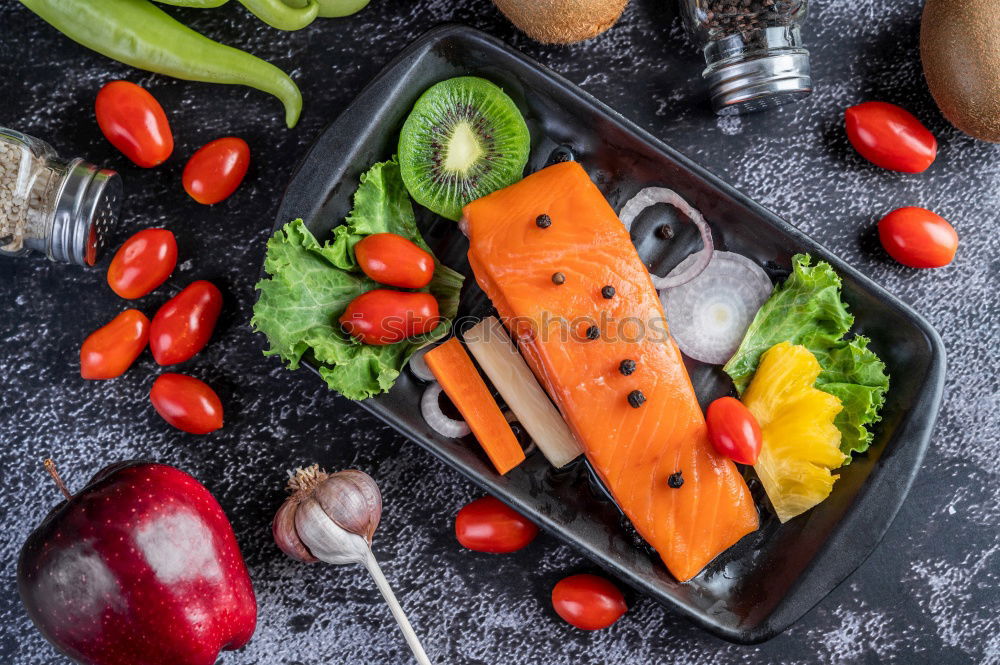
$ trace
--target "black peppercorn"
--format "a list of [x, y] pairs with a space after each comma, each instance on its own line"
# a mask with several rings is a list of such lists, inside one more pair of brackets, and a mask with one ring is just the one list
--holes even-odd
[[552, 223], [551, 218], [546, 214], [541, 214], [537, 216], [535, 221], [538, 228], [545, 229], [550, 227]]
[[741, 34], [746, 41], [759, 42], [761, 38], [759, 33], [769, 26], [783, 26], [791, 23], [795, 14], [799, 11], [799, 3], [788, 0], [697, 0], [698, 7], [703, 11], [703, 21], [712, 34], [711, 39], [720, 39], [724, 37]]
[[636, 367], [636, 362], [631, 359], [625, 359], [621, 361], [619, 366], [619, 370], [622, 375], [627, 376], [631, 375], [635, 371]]
[[607, 286], [602, 287], [601, 291], [602, 297], [606, 299], [610, 299], [614, 297], [616, 293], [616, 291], [614, 287], [610, 285], [605, 285]]
[[668, 485], [670, 488], [677, 489], [683, 485], [684, 481], [682, 471], [678, 471], [671, 474], [668, 478]]
[[597, 340], [600, 336], [600, 330], [597, 325], [593, 325], [588, 327], [586, 331], [586, 335], [587, 339], [592, 340]]
[[628, 401], [629, 405], [633, 408], [639, 408], [646, 400], [644, 394], [639, 390], [632, 390], [628, 395]]
[[673, 238], [674, 232], [671, 226], [664, 224], [659, 227], [657, 232], [660, 237], [664, 239], [669, 240]]
[[566, 279], [565, 275], [560, 272], [554, 272], [551, 277], [552, 282], [557, 285], [561, 285], [565, 283]]

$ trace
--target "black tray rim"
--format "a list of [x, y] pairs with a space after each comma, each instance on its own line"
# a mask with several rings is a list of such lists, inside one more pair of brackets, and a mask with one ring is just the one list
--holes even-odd
[[[638, 591], [649, 596], [714, 635], [735, 644], [751, 645], [765, 642], [787, 629], [851, 576], [870, 557], [894, 521], [918, 473], [928, 447], [943, 394], [946, 369], [946, 352], [939, 334], [921, 315], [796, 227], [560, 75], [497, 38], [467, 26], [449, 23], [428, 30], [397, 54], [319, 134], [291, 175], [276, 213], [272, 234], [297, 215], [308, 195], [299, 186], [300, 175], [329, 166], [325, 157], [339, 127], [361, 109], [368, 107], [382, 82], [406, 68], [406, 64], [447, 40], [465, 40], [498, 50], [527, 68], [539, 71], [577, 102], [595, 109], [621, 130], [629, 132], [764, 219], [797, 242], [815, 248], [809, 252], [831, 263], [839, 273], [849, 275], [860, 287], [910, 321], [924, 337], [930, 349], [929, 367], [912, 409], [917, 414], [901, 427], [893, 454], [880, 457], [853, 504], [806, 569], [772, 613], [754, 627], [739, 629], [720, 624], [635, 576], [627, 567], [621, 566], [572, 537], [551, 520], [533, 510], [531, 504], [508, 492], [504, 485], [438, 450], [434, 441], [409, 429], [406, 423], [379, 409], [377, 396], [357, 404], [514, 509], [530, 514], [538, 525]], [[838, 544], [850, 535], [852, 556], [845, 556]], [[811, 584], [811, 593], [799, 593], [804, 582]], [[314, 373], [319, 373], [311, 363], [301, 363]], [[261, 277], [267, 276], [261, 264]]]

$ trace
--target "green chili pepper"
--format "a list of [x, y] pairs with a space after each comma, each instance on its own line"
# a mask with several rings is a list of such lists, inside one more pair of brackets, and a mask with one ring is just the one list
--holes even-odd
[[286, 125], [291, 129], [298, 120], [302, 105], [301, 93], [292, 79], [280, 69], [248, 53], [213, 41], [186, 27], [146, 0], [20, 0], [24, 5], [71, 39], [99, 53], [132, 66], [182, 79], [214, 83], [246, 85], [274, 95], [284, 104]]
[[369, 4], [370, 0], [318, 0], [320, 7], [319, 16], [324, 17], [343, 17], [351, 15], [359, 11]]
[[319, 5], [318, 17], [334, 17], [345, 17], [353, 14], [359, 11], [369, 4], [370, 0], [285, 0], [286, 3], [295, 7], [304, 7], [308, 4], [306, 3], [316, 1]]
[[320, 6], [315, 0], [311, 0], [301, 8], [287, 4], [282, 0], [239, 0], [240, 3], [261, 20], [275, 28], [289, 31], [298, 30], [307, 26], [316, 18]]
[[[324, 10], [320, 0], [238, 0], [255, 16], [269, 25], [278, 29], [290, 31], [302, 29], [310, 24]], [[158, 3], [184, 7], [205, 8], [212, 8], [220, 6], [229, 0], [154, 0]], [[352, 5], [360, 4], [364, 6], [370, 0], [335, 0], [335, 2], [346, 2]]]
[[156, 0], [157, 3], [181, 7], [198, 8], [215, 8], [225, 4], [229, 0]]

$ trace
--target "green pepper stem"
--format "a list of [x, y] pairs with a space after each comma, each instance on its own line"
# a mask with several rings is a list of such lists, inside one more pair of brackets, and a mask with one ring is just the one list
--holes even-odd
[[294, 7], [301, 8], [305, 7], [312, 2], [317, 2], [319, 6], [318, 17], [331, 18], [346, 17], [358, 12], [369, 4], [370, 0], [284, 0], [286, 4]]
[[272, 27], [282, 30], [289, 31], [299, 30], [309, 25], [317, 16], [319, 9], [319, 4], [314, 0], [310, 0], [303, 8], [295, 7], [285, 3], [284, 0], [239, 0], [239, 2], [258, 18]]
[[216, 8], [225, 4], [229, 0], [155, 0], [160, 4], [164, 4], [174, 6], [205, 9]]

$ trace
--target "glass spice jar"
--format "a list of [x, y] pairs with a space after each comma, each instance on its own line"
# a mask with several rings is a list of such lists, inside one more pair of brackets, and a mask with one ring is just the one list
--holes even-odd
[[115, 171], [100, 168], [81, 159], [63, 160], [46, 142], [0, 126], [0, 255], [20, 256], [32, 250], [44, 254], [54, 261], [84, 265], [94, 265], [109, 229], [116, 220], [122, 196], [121, 178]]
[[764, 110], [801, 99], [812, 92], [812, 84], [808, 51], [803, 47], [800, 30], [807, 13], [807, 0], [680, 0], [685, 26], [703, 51], [707, 64], [703, 74], [708, 83], [713, 108], [718, 113], [743, 113]]

